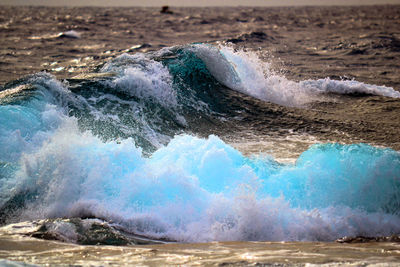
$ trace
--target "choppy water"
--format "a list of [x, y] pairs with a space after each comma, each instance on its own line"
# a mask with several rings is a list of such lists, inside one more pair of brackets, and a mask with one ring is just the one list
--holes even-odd
[[[52, 246], [46, 241], [33, 241], [30, 236], [81, 244], [77, 250], [114, 254], [114, 249], [85, 247], [94, 244], [128, 245], [165, 242], [191, 243], [223, 241], [333, 241], [344, 236], [390, 236], [400, 234], [400, 158], [398, 138], [400, 92], [394, 87], [326, 75], [314, 78], [294, 79], [273, 68], [274, 61], [255, 49], [253, 41], [245, 39], [255, 35], [256, 42], [269, 42], [262, 33], [241, 35], [235, 39], [169, 46], [148, 51], [125, 51], [106, 59], [93, 60], [90, 72], [63, 80], [46, 72], [35, 73], [5, 84], [0, 93], [0, 215], [4, 258], [32, 263], [75, 263], [66, 258], [56, 262], [49, 256], [36, 261], [30, 256], [19, 257], [5, 246]], [[223, 247], [218, 253], [253, 246], [243, 264], [283, 261], [256, 254], [264, 243], [216, 243]], [[189, 257], [202, 257], [191, 251], [191, 245], [159, 245], [161, 250], [188, 249]], [[298, 246], [313, 250], [320, 243], [288, 243], [290, 252]], [[339, 262], [338, 258], [328, 253], [312, 263]], [[396, 262], [397, 245], [370, 245], [389, 246], [395, 256], [384, 262]], [[354, 256], [354, 263], [370, 250], [361, 246], [360, 253]], [[201, 254], [214, 249], [210, 242], [205, 248], [194, 248]], [[242, 251], [231, 260], [236, 264], [241, 264]], [[326, 249], [334, 251], [339, 245], [326, 243]], [[186, 259], [164, 263], [176, 264], [192, 262]], [[280, 250], [278, 243], [268, 243], [272, 250]], [[56, 252], [43, 247], [40, 253], [51, 254]], [[231, 262], [223, 256], [222, 262], [210, 260], [210, 264]], [[153, 264], [166, 258], [154, 256]], [[302, 264], [308, 261], [292, 260], [291, 264]], [[234, 44], [245, 42], [251, 49]], [[56, 245], [63, 249], [70, 250], [69, 245]], [[386, 255], [383, 248], [378, 258]], [[90, 260], [76, 263], [93, 264]], [[121, 260], [121, 265], [133, 262]], [[149, 249], [137, 248], [141, 253]], [[23, 254], [24, 247], [16, 250]], [[133, 250], [125, 247], [118, 250]]]

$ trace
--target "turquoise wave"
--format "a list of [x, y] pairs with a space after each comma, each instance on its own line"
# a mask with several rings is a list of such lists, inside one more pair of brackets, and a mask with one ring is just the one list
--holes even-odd
[[[367, 144], [322, 144], [311, 146], [292, 164], [282, 164], [270, 156], [255, 155], [249, 158], [213, 134], [206, 138], [195, 137], [201, 130], [200, 124], [206, 127], [232, 119], [241, 112], [241, 106], [230, 105], [225, 90], [243, 90], [242, 66], [231, 50], [195, 46], [171, 48], [149, 55], [123, 55], [99, 68], [100, 75], [60, 82], [50, 75], [41, 73], [7, 84], [0, 94], [0, 218], [2, 223], [32, 219], [62, 217], [98, 217], [114, 223], [127, 230], [148, 236], [190, 242], [222, 240], [332, 240], [347, 235], [387, 235], [400, 233], [400, 153], [391, 149], [374, 147]], [[250, 73], [255, 69], [248, 67], [245, 72]], [[218, 71], [229, 75], [215, 75]]]

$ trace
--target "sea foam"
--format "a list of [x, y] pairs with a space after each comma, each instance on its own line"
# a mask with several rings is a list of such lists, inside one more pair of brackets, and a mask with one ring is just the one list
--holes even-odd
[[55, 110], [61, 122], [57, 129], [44, 129], [46, 136], [41, 142], [25, 141], [36, 147], [20, 154], [17, 167], [2, 185], [1, 192], [9, 192], [3, 196], [3, 204], [20, 192], [35, 192], [35, 197], [25, 204], [25, 209], [20, 215], [20, 220], [57, 217], [92, 216], [104, 218], [118, 224], [126, 230], [157, 238], [166, 238], [180, 241], [197, 242], [219, 240], [332, 240], [345, 235], [388, 235], [400, 232], [399, 201], [400, 154], [396, 151], [376, 148], [366, 145], [348, 145], [330, 144], [313, 146], [301, 155], [295, 164], [282, 164], [269, 157], [248, 158], [215, 136], [203, 139], [187, 135], [176, 136], [168, 145], [159, 149], [149, 157], [144, 157], [140, 148], [136, 147], [132, 139], [104, 142], [90, 133], [80, 131], [76, 119], [67, 117]]
[[[264, 240], [329, 241], [347, 235], [364, 235], [371, 236], [396, 234], [400, 232], [400, 153], [394, 150], [362, 144], [345, 145], [337, 144], [323, 144], [311, 146], [292, 164], [279, 163], [273, 157], [254, 155], [248, 158], [216, 136], [201, 138], [188, 134], [165, 134], [174, 126], [175, 119], [165, 124], [165, 118], [174, 117], [186, 98], [177, 97], [188, 90], [190, 83], [178, 88], [180, 80], [173, 76], [177, 73], [199, 81], [203, 78], [215, 85], [222, 82], [236, 90], [246, 90], [265, 100], [276, 99], [290, 105], [297, 103], [296, 96], [279, 97], [286, 87], [273, 87], [277, 84], [272, 81], [272, 92], [257, 86], [265, 85], [273, 75], [266, 72], [256, 59], [226, 47], [219, 50], [202, 45], [186, 49], [189, 59], [202, 73], [197, 77], [181, 63], [178, 55], [161, 63], [151, 58], [140, 59], [143, 55], [133, 57], [125, 55], [106, 65], [102, 71], [117, 72], [115, 77], [91, 81], [84, 81], [74, 85], [59, 82], [47, 74], [38, 74], [26, 79], [27, 93], [1, 103], [0, 108], [0, 210], [9, 213], [7, 219], [14, 221], [60, 217], [99, 217], [117, 225], [125, 230], [151, 237], [190, 242], [241, 240]], [[144, 153], [144, 146], [136, 141], [139, 135], [154, 137], [157, 146], [152, 153]], [[102, 135], [102, 129], [109, 130], [110, 124], [100, 124], [99, 120], [111, 119], [114, 126], [130, 134], [124, 135]], [[196, 88], [211, 90], [187, 96], [205, 96], [204, 100], [217, 88], [205, 83]], [[316, 80], [310, 87], [325, 88]], [[209, 73], [220, 72], [229, 76], [218, 74], [212, 80]], [[297, 88], [302, 87], [301, 83], [289, 82]], [[344, 82], [347, 90], [354, 84]], [[207, 51], [217, 54], [210, 58]], [[172, 62], [175, 68], [165, 66]], [[131, 125], [137, 127], [131, 133]], [[161, 142], [166, 135], [166, 142]]]
[[400, 98], [400, 92], [397, 91], [390, 87], [367, 84], [353, 80], [333, 80], [329, 78], [314, 80], [307, 80], [298, 82], [292, 81], [272, 71], [271, 67], [269, 63], [261, 60], [255, 52], [246, 52], [242, 50], [236, 50], [229, 46], [220, 45], [219, 47], [201, 44], [194, 45], [190, 48], [204, 61], [212, 75], [221, 83], [230, 88], [265, 101], [287, 106], [301, 106], [319, 99], [319, 95], [328, 93], [343, 94], [358, 94], [377, 95], [395, 98]]
[[168, 69], [158, 62], [148, 58], [143, 54], [137, 53], [139, 54], [132, 55], [124, 54], [109, 62], [100, 70], [103, 72], [115, 72], [119, 75], [110, 84], [115, 90], [123, 92], [140, 99], [147, 98], [156, 101], [161, 104], [169, 107], [173, 107], [177, 105], [176, 93], [172, 87], [172, 79], [168, 71]]

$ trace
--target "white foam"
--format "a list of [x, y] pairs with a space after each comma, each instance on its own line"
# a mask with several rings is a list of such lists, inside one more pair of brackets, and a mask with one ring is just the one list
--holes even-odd
[[360, 94], [377, 95], [389, 97], [394, 98], [400, 98], [400, 92], [395, 90], [390, 87], [382, 86], [367, 84], [353, 80], [345, 80], [341, 81], [335, 80], [331, 80], [329, 77], [324, 79], [314, 80], [309, 80], [303, 81], [299, 83], [301, 87], [308, 88], [309, 92], [324, 93], [351, 94]]
[[[311, 149], [303, 155], [297, 164], [280, 165], [271, 158], [252, 159], [244, 157], [241, 153], [214, 136], [204, 139], [186, 135], [176, 137], [166, 146], [159, 149], [149, 158], [143, 157], [141, 149], [136, 147], [132, 139], [104, 142], [89, 132], [81, 133], [76, 119], [65, 116], [62, 109], [42, 101], [32, 101], [25, 107], [27, 111], [20, 107], [0, 106], [0, 112], [7, 112], [0, 119], [8, 118], [0, 129], [7, 137], [14, 133], [13, 139], [0, 139], [4, 148], [18, 152], [10, 158], [6, 156], [5, 161], [17, 162], [18, 167], [13, 177], [0, 183], [2, 196], [0, 205], [18, 191], [38, 192], [37, 200], [31, 200], [20, 219], [38, 219], [52, 217], [68, 217], [89, 214], [114, 221], [129, 230], [158, 238], [163, 237], [189, 242], [241, 240], [330, 240], [347, 235], [387, 235], [400, 232], [400, 217], [381, 210], [382, 204], [390, 206], [398, 199], [390, 197], [397, 195], [396, 179], [400, 171], [398, 153], [360, 145], [344, 149], [335, 145]], [[72, 97], [62, 85], [46, 76], [43, 80], [37, 79], [38, 87], [42, 82], [54, 93], [47, 96], [44, 89], [44, 98], [59, 98], [61, 103], [65, 97]], [[244, 60], [243, 67], [234, 67], [235, 72], [255, 74], [251, 80], [262, 82], [267, 77], [259, 75], [260, 69]], [[60, 225], [58, 230], [73, 239], [73, 229]], [[239, 66], [241, 57], [237, 57], [234, 51], [227, 51]], [[219, 70], [216, 61], [210, 61], [215, 71]], [[21, 121], [9, 114], [28, 118]], [[232, 87], [238, 80], [232, 78], [224, 81], [232, 81]], [[277, 91], [268, 97], [280, 96]], [[238, 75], [242, 84], [245, 76]], [[121, 77], [125, 76], [125, 70], [121, 70]], [[262, 96], [264, 91], [255, 89]]]
[[395, 98], [400, 98], [400, 92], [396, 91], [391, 87], [372, 85], [354, 81], [344, 81], [332, 80], [328, 78], [315, 80], [309, 80], [298, 82], [292, 81], [272, 71], [269, 63], [261, 60], [256, 53], [233, 49], [232, 47], [220, 45], [218, 49], [208, 45], [194, 45], [192, 49], [205, 63], [208, 69], [217, 80], [226, 86], [232, 89], [265, 101], [287, 106], [300, 106], [320, 99], [321, 95], [326, 93], [347, 94], [365, 94], [378, 95]]
[[149, 59], [143, 54], [138, 53], [134, 55], [123, 54], [111, 62], [107, 63], [102, 69], [103, 72], [119, 72], [119, 77], [115, 78], [111, 84], [115, 90], [123, 92], [135, 97], [155, 100], [162, 105], [171, 108], [177, 106], [177, 98], [176, 93], [172, 87], [172, 79], [167, 68], [160, 63], [156, 61]]
[[[345, 206], [331, 206], [309, 209], [292, 207], [290, 198], [274, 197], [260, 193], [266, 185], [261, 175], [272, 175], [281, 165], [272, 162], [270, 167], [263, 167], [266, 162], [257, 167], [253, 166], [254, 162], [244, 157], [237, 151], [214, 136], [206, 140], [188, 136], [180, 136], [173, 139], [169, 145], [156, 151], [150, 158], [144, 158], [130, 139], [124, 140], [120, 143], [110, 142], [104, 143], [89, 133], [80, 133], [74, 120], [66, 119], [62, 127], [46, 142], [34, 152], [24, 155], [21, 159], [22, 168], [17, 175], [22, 186], [42, 188], [46, 190], [37, 201], [29, 204], [24, 214], [24, 219], [37, 219], [49, 217], [66, 217], [90, 214], [113, 221], [128, 230], [156, 238], [163, 237], [180, 241], [191, 242], [242, 240], [293, 240], [300, 241], [331, 240], [347, 235], [389, 235], [400, 230], [400, 217], [381, 212], [368, 212]], [[290, 172], [294, 174], [295, 168], [289, 166], [287, 172], [290, 182]], [[274, 178], [268, 178], [268, 185], [274, 186]], [[299, 167], [299, 172], [306, 172], [308, 167]], [[60, 229], [68, 234], [68, 229]]]

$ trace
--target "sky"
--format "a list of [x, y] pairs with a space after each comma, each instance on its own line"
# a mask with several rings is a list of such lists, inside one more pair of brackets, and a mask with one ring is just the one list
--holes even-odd
[[32, 5], [55, 6], [160, 6], [164, 5], [177, 6], [287, 6], [310, 5], [362, 5], [385, 4], [400, 4], [400, 0], [334, 0], [336, 1], [329, 0], [246, 0], [248, 1], [240, 0], [111, 0], [67, 0], [69, 1], [61, 0], [0, 0], [0, 5]]

